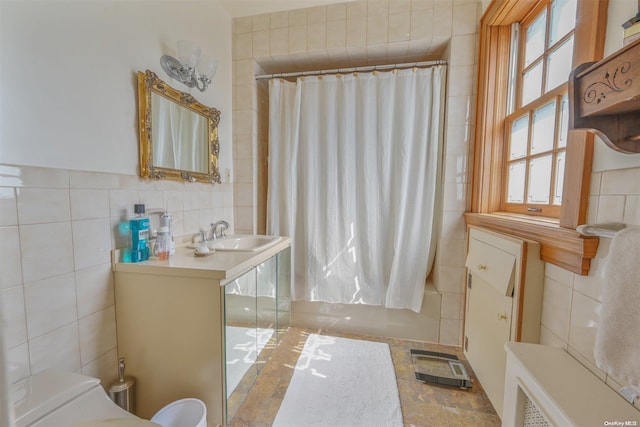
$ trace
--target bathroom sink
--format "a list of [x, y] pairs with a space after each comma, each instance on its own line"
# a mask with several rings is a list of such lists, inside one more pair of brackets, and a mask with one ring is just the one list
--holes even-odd
[[217, 251], [260, 251], [273, 245], [281, 239], [279, 236], [261, 235], [234, 235], [209, 242], [209, 246]]

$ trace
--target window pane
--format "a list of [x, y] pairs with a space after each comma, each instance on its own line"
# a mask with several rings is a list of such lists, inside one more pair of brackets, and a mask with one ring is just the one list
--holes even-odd
[[550, 54], [548, 60], [547, 72], [546, 91], [548, 91], [568, 81], [569, 74], [572, 68], [573, 44], [573, 35], [557, 49]]
[[536, 99], [541, 95], [542, 69], [542, 62], [540, 62], [527, 72], [525, 74], [523, 77], [522, 94], [522, 106], [523, 106]]
[[527, 29], [526, 33], [525, 50], [525, 67], [535, 61], [544, 52], [546, 24], [546, 9]]
[[555, 0], [551, 7], [551, 24], [549, 42], [549, 47], [555, 43], [568, 33], [575, 27], [575, 23], [577, 0]]
[[560, 123], [559, 136], [558, 147], [566, 147], [567, 143], [568, 135], [568, 123], [569, 117], [568, 98], [568, 94], [564, 94], [561, 100], [561, 108]]
[[532, 204], [548, 204], [549, 200], [552, 166], [552, 155], [549, 155], [539, 158], [532, 159], [529, 164], [528, 202]]
[[508, 183], [508, 189], [507, 202], [512, 203], [524, 203], [524, 189], [526, 168], [526, 164], [525, 160], [509, 164]]
[[554, 193], [554, 198], [553, 205], [561, 205], [562, 201], [563, 182], [564, 178], [565, 162], [565, 152], [561, 152], [557, 154], [556, 161], [556, 179]]
[[511, 160], [523, 157], [527, 155], [529, 116], [526, 115], [515, 121], [512, 125], [510, 145], [510, 160]]
[[531, 150], [531, 154], [536, 154], [552, 150], [554, 145], [555, 117], [555, 102], [552, 102], [541, 107], [534, 111]]

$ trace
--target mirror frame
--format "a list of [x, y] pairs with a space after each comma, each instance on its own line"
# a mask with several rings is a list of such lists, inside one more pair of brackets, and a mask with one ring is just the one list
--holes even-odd
[[[221, 179], [218, 164], [219, 145], [218, 134], [218, 126], [220, 118], [220, 111], [212, 107], [208, 107], [200, 103], [190, 94], [176, 90], [164, 82], [153, 71], [147, 70], [143, 72], [138, 72], [138, 108], [140, 176], [158, 180], [163, 179], [192, 182], [221, 183]], [[167, 168], [157, 166], [153, 164], [153, 146], [151, 97], [152, 93], [159, 95], [206, 118], [208, 123], [208, 173]]]

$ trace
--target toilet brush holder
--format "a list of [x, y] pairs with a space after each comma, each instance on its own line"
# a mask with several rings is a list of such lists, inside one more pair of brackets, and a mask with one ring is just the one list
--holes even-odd
[[109, 396], [115, 403], [123, 409], [135, 415], [135, 378], [130, 376], [125, 377], [124, 371], [125, 369], [125, 359], [120, 357], [118, 366], [119, 376], [118, 381], [114, 382], [109, 389]]

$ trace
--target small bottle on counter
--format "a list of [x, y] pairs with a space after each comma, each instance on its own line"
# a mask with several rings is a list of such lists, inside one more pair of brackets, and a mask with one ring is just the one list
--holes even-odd
[[171, 237], [169, 229], [167, 226], [161, 226], [157, 234], [156, 243], [155, 247], [157, 251], [156, 255], [159, 260], [168, 260], [170, 255], [171, 247]]
[[150, 224], [149, 220], [145, 215], [145, 204], [135, 204], [134, 209], [135, 217], [129, 221], [131, 241], [131, 262], [138, 262], [148, 260], [150, 255], [148, 243], [149, 241], [149, 232]]

